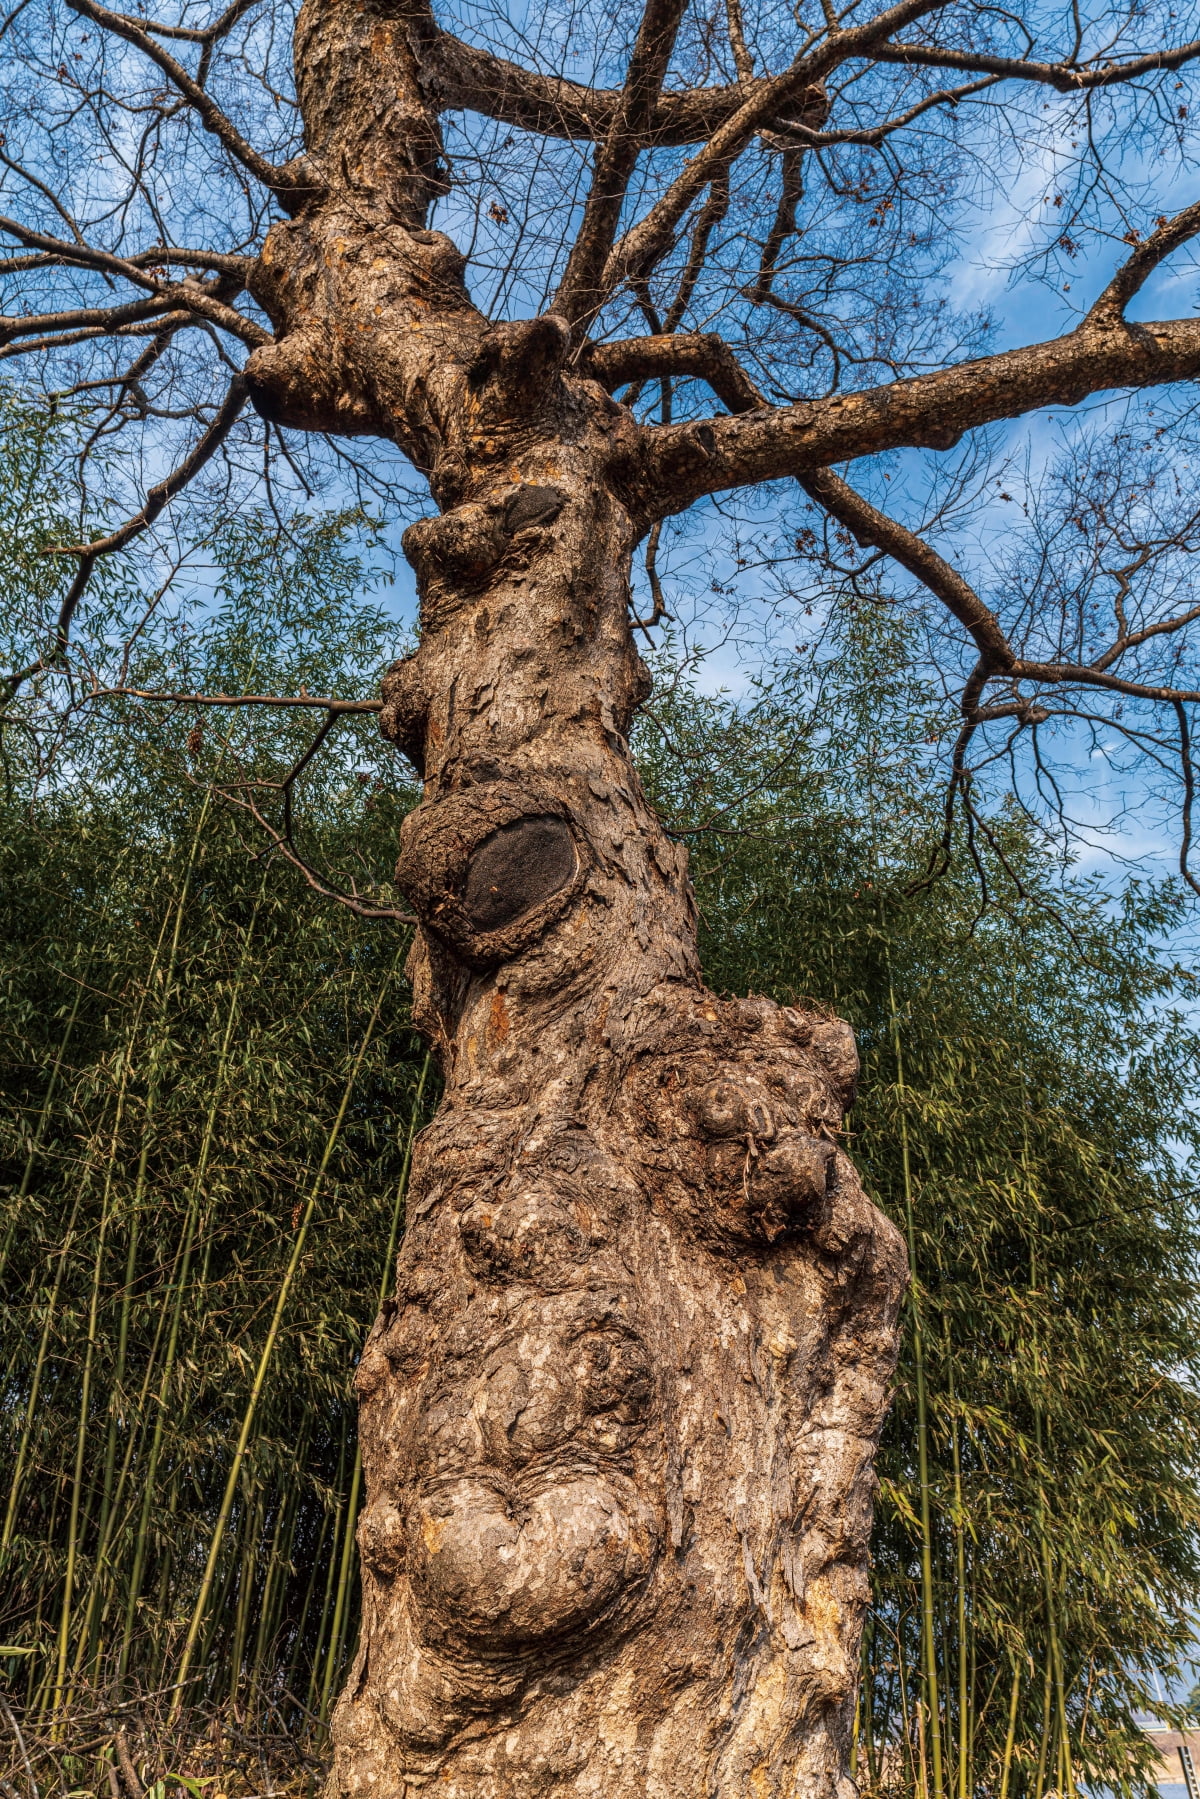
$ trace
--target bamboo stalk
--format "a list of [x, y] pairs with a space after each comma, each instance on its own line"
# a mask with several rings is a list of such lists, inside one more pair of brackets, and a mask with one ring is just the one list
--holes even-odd
[[337, 1143], [357, 1077], [380, 1016], [385, 997], [399, 962], [399, 952], [390, 975], [383, 983], [343, 1091], [341, 1102], [300, 1220], [245, 1409], [218, 1517], [211, 1537], [208, 1554], [177, 1673], [179, 1687], [169, 1716], [177, 1718], [197, 1641], [256, 1412], [291, 1289], [302, 1256], [329, 1163]]
[[[53, 1302], [48, 1309], [10, 1487], [3, 1537], [0, 1541], [0, 1570], [4, 1565], [4, 1553], [10, 1547], [21, 1489], [57, 1298], [66, 1261], [65, 1245], [56, 1276]], [[101, 1211], [102, 1221], [107, 1221], [114, 1165], [128, 1084], [130, 1061], [128, 1048], [122, 1061]], [[68, 1234], [68, 1245], [92, 1169], [92, 1164], [86, 1160], [81, 1168]], [[161, 932], [151, 959], [149, 975], [140, 991], [134, 1027], [139, 1023], [149, 985], [162, 945]]]
[[1014, 1659], [1012, 1684], [1000, 1779], [999, 1799], [1007, 1799], [1014, 1751], [1021, 1677], [1020, 1664]]
[[959, 1799], [970, 1799], [968, 1658], [967, 1649], [967, 1594], [964, 1511], [962, 1490], [959, 1421], [954, 1411], [955, 1395], [954, 1390], [953, 1355], [947, 1347], [948, 1393], [951, 1410], [951, 1434], [954, 1488], [954, 1521], [953, 1525], [956, 1585], [956, 1639], [958, 1686], [957, 1754]]
[[901, 1163], [910, 1272], [910, 1301], [913, 1324], [913, 1354], [916, 1391], [921, 1581], [921, 1620], [926, 1712], [920, 1712], [921, 1755], [924, 1781], [924, 1716], [929, 1718], [933, 1799], [944, 1799], [941, 1730], [935, 1633], [935, 1609], [924, 1335], [917, 1258], [913, 1192], [902, 1043], [888, 948], [887, 954], [889, 1011], [900, 1113]]
[[103, 1208], [94, 1258], [88, 1316], [86, 1343], [80, 1393], [68, 1531], [67, 1556], [57, 1638], [53, 1702], [58, 1705], [65, 1683], [69, 1634], [78, 1544], [89, 1404], [97, 1341], [97, 1326], [100, 1292], [110, 1211], [107, 1204]]
[[[70, 1627], [73, 1606], [88, 1410], [95, 1355], [99, 1294], [105, 1244], [111, 1217], [110, 1200], [119, 1129], [118, 1116], [106, 1183], [100, 1235], [97, 1247], [81, 1393], [72, 1500], [68, 1530], [67, 1562], [58, 1638], [54, 1704], [59, 1707], [63, 1702]], [[149, 1126], [157, 1084], [158, 1055], [152, 1050], [150, 1058], [150, 1080], [131, 1220], [115, 1363], [110, 1393], [100, 1530], [105, 1535], [112, 1494], [119, 1399], [124, 1374], [140, 1218], [149, 1148]], [[171, 994], [183, 919], [197, 851], [211, 796], [207, 793], [193, 834], [186, 869], [177, 901], [166, 975], [162, 983], [159, 1012], [161, 1025]], [[154, 981], [163, 938], [160, 932], [148, 981]]]
[[272, 1527], [270, 1547], [263, 1562], [263, 1582], [258, 1609], [258, 1620], [250, 1661], [252, 1681], [257, 1682], [264, 1674], [267, 1648], [273, 1637], [277, 1621], [273, 1611], [276, 1593], [283, 1585], [285, 1561], [281, 1552], [281, 1545], [286, 1532], [286, 1523], [293, 1508], [285, 1502], [281, 1494], [277, 1499]]
[[85, 985], [80, 981], [76, 986], [72, 1007], [57, 1049], [18, 1187], [13, 1197], [12, 1217], [0, 1257], [0, 1277], [5, 1271], [13, 1237], [17, 1228], [20, 1202], [28, 1196], [46, 1128], [56, 1094], [64, 1058], [78, 1016]]
[[168, 1345], [158, 1392], [150, 1451], [144, 1480], [141, 1515], [135, 1543], [134, 1566], [129, 1580], [118, 1679], [125, 1679], [137, 1605], [140, 1597], [148, 1541], [150, 1510], [153, 1501], [179, 1341], [184, 1296], [186, 1292], [203, 1185], [207, 1176], [219, 1106], [224, 1095], [230, 1050], [250, 951], [268, 877], [265, 870], [245, 934], [230, 998], [199, 1151], [189, 1193], [181, 1268], [174, 1289]]
[[[255, 1572], [259, 1557], [259, 1549], [264, 1517], [264, 1504], [261, 1484], [255, 1483], [253, 1507], [249, 1502], [250, 1495], [244, 1492], [241, 1528], [242, 1545], [238, 1597], [229, 1663], [230, 1682], [229, 1699], [236, 1705], [240, 1695], [250, 1608], [255, 1588]], [[243, 1469], [243, 1490], [246, 1483]]]
[[[327, 1719], [333, 1682], [341, 1660], [346, 1613], [352, 1572], [362, 1475], [361, 1456], [356, 1446], [351, 1490], [348, 1505], [348, 1524], [344, 1536], [341, 1563], [339, 1568], [334, 1616], [318, 1715], [323, 1724]], [[377, 1304], [382, 1305], [393, 1270], [392, 1266], [402, 1215], [413, 1148], [424, 1090], [431, 1065], [431, 1055], [426, 1052], [411, 1108], [404, 1153], [395, 1196], [388, 1242], [383, 1263]]]
[[[330, 1524], [330, 1515], [323, 1511], [312, 1557], [309, 1566], [309, 1573], [294, 1640], [292, 1660], [289, 1664], [284, 1685], [290, 1690], [296, 1683], [304, 1644], [306, 1627], [322, 1564], [323, 1551]], [[313, 1696], [310, 1683], [305, 1702], [306, 1710]]]
[[[333, 1518], [331, 1553], [326, 1573], [325, 1587], [307, 1698], [309, 1707], [319, 1704], [320, 1694], [318, 1688], [319, 1672], [324, 1648], [326, 1668], [328, 1664], [329, 1645], [326, 1630], [333, 1602], [334, 1583], [338, 1560], [337, 1553], [344, 1513], [344, 1501], [340, 1497]], [[340, 1444], [336, 1486], [337, 1494], [342, 1495], [347, 1441], [347, 1427], [344, 1421]]]
[[111, 1382], [99, 1536], [104, 1540], [112, 1500], [118, 1428], [133, 1301], [142, 1212], [144, 1208], [148, 1163], [160, 1086], [166, 1023], [174, 993], [181, 937], [196, 862], [211, 804], [211, 789], [206, 789], [190, 843], [188, 857], [174, 912], [174, 921], [166, 968], [160, 987], [156, 1037], [149, 1051], [147, 1088], [131, 1209], [124, 1282], [119, 1317], [116, 1356]]
[[[64, 1685], [73, 1600], [91, 1383], [97, 1344], [96, 1334], [105, 1245], [111, 1219], [114, 1178], [130, 1070], [133, 1036], [131, 1035], [123, 1060], [102, 1199], [99, 1235], [94, 1260], [83, 1371], [79, 1404], [71, 1503], [69, 1513], [67, 1555], [56, 1647], [54, 1702], [58, 1704]], [[154, 977], [166, 929], [165, 919], [152, 955], [147, 979], [142, 988], [135, 1017], [135, 1032], [140, 1020], [148, 988]]]
[[20, 1435], [17, 1455], [10, 1481], [3, 1529], [0, 1533], [0, 1574], [4, 1571], [6, 1556], [12, 1540], [18, 1504], [48, 1350], [50, 1336], [69, 1255], [73, 1245], [84, 1189], [81, 1183], [76, 1189], [63, 1243], [57, 1252], [57, 1266], [42, 1328]]

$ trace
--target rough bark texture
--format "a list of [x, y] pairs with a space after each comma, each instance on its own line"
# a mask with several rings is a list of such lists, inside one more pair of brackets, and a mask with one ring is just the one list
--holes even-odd
[[369, 1501], [360, 1533], [366, 1584], [364, 1648], [336, 1718], [339, 1792], [397, 1794], [436, 1775], [446, 1794], [833, 1794], [843, 1779], [866, 1576], [874, 1447], [886, 1400], [904, 1263], [896, 1233], [868, 1203], [834, 1137], [853, 1087], [856, 1052], [844, 1024], [758, 1000], [717, 1002], [699, 983], [685, 858], [648, 810], [629, 760], [625, 732], [645, 681], [626, 626], [631, 522], [604, 482], [604, 403], [560, 387], [550, 407], [559, 428], [531, 442], [490, 491], [409, 533], [422, 587], [423, 646], [388, 678], [386, 728], [424, 762], [425, 799], [406, 824], [398, 876], [425, 924], [412, 959], [418, 1018], [440, 1049], [447, 1096], [416, 1157], [395, 1305], [377, 1322], [358, 1374]]
[[[868, 1202], [836, 1138], [857, 1069], [851, 1032], [835, 1019], [758, 1000], [716, 1000], [701, 985], [685, 856], [649, 811], [628, 755], [627, 728], [649, 685], [627, 625], [639, 437], [628, 413], [569, 365], [569, 333], [556, 317], [490, 328], [466, 296], [458, 251], [420, 221], [439, 180], [437, 131], [414, 77], [411, 25], [309, 0], [297, 49], [311, 152], [324, 159], [325, 188], [272, 232], [253, 283], [279, 334], [247, 371], [259, 409], [290, 424], [393, 435], [426, 471], [443, 514], [410, 527], [404, 546], [419, 575], [422, 643], [385, 681], [384, 729], [424, 774], [424, 798], [404, 827], [398, 878], [422, 920], [411, 964], [418, 1018], [442, 1059], [446, 1098], [416, 1150], [396, 1294], [374, 1326], [358, 1373], [367, 1503], [360, 1530], [365, 1609], [361, 1652], [336, 1714], [333, 1794], [394, 1799], [431, 1781], [446, 1798], [829, 1795], [843, 1790], [867, 1575], [873, 1453], [886, 1404], [905, 1263], [898, 1234]], [[346, 182], [329, 184], [333, 137]]]

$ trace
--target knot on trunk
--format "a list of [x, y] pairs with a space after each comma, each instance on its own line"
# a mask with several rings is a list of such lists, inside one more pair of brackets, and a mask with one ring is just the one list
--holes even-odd
[[506, 406], [526, 415], [556, 382], [570, 348], [571, 334], [567, 322], [553, 313], [533, 319], [505, 322], [492, 326], [482, 338], [467, 372], [470, 385], [477, 393], [490, 387], [489, 401], [493, 407]]
[[[358, 1531], [366, 1569], [410, 1647], [401, 1661], [402, 1704], [390, 1723], [403, 1749], [436, 1749], [475, 1715], [501, 1709], [537, 1674], [575, 1663], [582, 1652], [604, 1653], [646, 1615], [664, 1536], [661, 1495], [651, 1472], [659, 1459], [662, 1406], [653, 1360], [625, 1285], [586, 1281], [553, 1293], [489, 1260], [483, 1274], [490, 1294], [464, 1329], [432, 1334], [439, 1352], [432, 1358], [429, 1303], [412, 1304], [389, 1321], [373, 1353], [401, 1370], [415, 1391], [425, 1384], [432, 1397], [413, 1426], [406, 1482], [373, 1498]], [[463, 1239], [519, 1233], [531, 1202], [536, 1214], [556, 1206], [553, 1192], [529, 1193], [517, 1181], [509, 1193], [464, 1200]]]
[[385, 673], [381, 686], [383, 705], [379, 717], [380, 732], [384, 739], [393, 743], [404, 753], [422, 778], [425, 771], [424, 741], [428, 701], [420, 673], [418, 653], [414, 651], [393, 663]]
[[395, 879], [420, 914], [424, 925], [469, 967], [482, 971], [512, 958], [535, 943], [581, 891], [590, 863], [585, 837], [567, 805], [545, 784], [532, 779], [519, 785], [491, 781], [418, 807], [404, 822]]
[[325, 329], [297, 329], [273, 343], [259, 346], [248, 359], [244, 372], [251, 403], [262, 418], [281, 427], [346, 435], [381, 434], [385, 429], [353, 368]]
[[631, 1132], [648, 1146], [647, 1178], [696, 1235], [715, 1246], [766, 1245], [801, 1232], [814, 1239], [853, 1236], [853, 1202], [842, 1193], [842, 1170], [833, 1137], [853, 1096], [858, 1060], [851, 1031], [840, 1021], [763, 1000], [718, 1002], [707, 996], [653, 1036], [654, 1050], [644, 1061], [629, 1096]]
[[440, 516], [417, 520], [405, 530], [401, 545], [417, 576], [421, 593], [421, 618], [425, 631], [435, 631], [460, 605], [493, 577], [501, 564], [513, 564], [534, 549], [538, 534], [557, 519], [569, 497], [562, 489], [552, 484], [518, 483], [482, 500], [458, 506]]

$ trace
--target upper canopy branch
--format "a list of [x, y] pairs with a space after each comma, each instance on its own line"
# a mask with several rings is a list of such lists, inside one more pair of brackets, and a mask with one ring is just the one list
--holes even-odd
[[715, 333], [680, 333], [655, 335], [587, 346], [581, 371], [611, 391], [624, 383], [669, 376], [702, 378], [732, 414], [764, 406], [764, 399], [725, 340]]
[[616, 243], [604, 272], [603, 286], [612, 293], [624, 279], [646, 274], [671, 246], [680, 221], [697, 196], [750, 140], [787, 106], [801, 100], [807, 90], [823, 94], [826, 77], [849, 60], [870, 54], [897, 29], [947, 4], [949, 0], [900, 0], [864, 25], [838, 32], [778, 76], [767, 81], [709, 139], [691, 159], [647, 214]]
[[143, 18], [132, 22], [158, 36], [207, 45], [211, 45], [227, 34], [233, 27], [260, 0], [234, 0], [211, 25], [204, 27], [192, 27]]
[[1018, 660], [996, 616], [964, 577], [919, 536], [870, 504], [832, 470], [823, 469], [799, 478], [799, 486], [851, 532], [859, 543], [879, 548], [920, 580], [970, 633], [988, 673], [1012, 670]]
[[196, 114], [204, 126], [246, 170], [272, 190], [286, 192], [297, 185], [297, 179], [285, 168], [279, 168], [261, 155], [241, 134], [204, 88], [151, 34], [144, 22], [98, 4], [98, 0], [66, 0], [71, 9], [111, 33], [134, 45], [154, 62]]
[[[1185, 319], [1133, 324], [1124, 319], [1123, 308], [1167, 255], [1200, 233], [1199, 201], [1159, 224], [1149, 239], [1135, 247], [1075, 331], [1055, 339], [877, 387], [779, 408], [731, 406], [732, 417], [644, 428], [638, 484], [645, 516], [652, 521], [722, 489], [825, 470], [831, 464], [904, 447], [950, 448], [969, 429], [1050, 406], [1075, 404], [1090, 394], [1117, 388], [1143, 388], [1200, 376], [1200, 320]], [[610, 353], [632, 367], [628, 347], [614, 344]], [[705, 353], [710, 368], [720, 360], [711, 347]], [[853, 497], [847, 488], [840, 501], [849, 506]], [[668, 340], [656, 354], [669, 356]]]
[[51, 265], [93, 269], [101, 273], [122, 278], [151, 296], [150, 300], [100, 309], [65, 309], [57, 313], [0, 320], [0, 344], [35, 330], [47, 333], [97, 325], [112, 328], [156, 316], [159, 312], [182, 308], [210, 321], [252, 347], [271, 341], [269, 332], [226, 303], [244, 288], [248, 259], [200, 253], [198, 264], [217, 270], [216, 280], [206, 286], [187, 276], [181, 283], [164, 280], [156, 270], [172, 256], [164, 250], [124, 257], [85, 243], [69, 242], [31, 229], [10, 218], [0, 216], [0, 230], [49, 258]]
[[[622, 106], [624, 90], [590, 87], [563, 76], [542, 74], [463, 41], [436, 27], [424, 55], [425, 75], [442, 111], [465, 109], [533, 133], [583, 142], [603, 142], [611, 133]], [[760, 98], [770, 86], [772, 77], [749, 77], [727, 84], [659, 92], [643, 128], [643, 147], [668, 148], [704, 143], [744, 106]], [[776, 118], [773, 128], [785, 122]]]
[[0, 699], [11, 700], [25, 682], [62, 662], [68, 650], [74, 618], [99, 558], [118, 551], [147, 529], [157, 518], [173, 498], [183, 491], [212, 457], [229, 434], [245, 406], [248, 392], [243, 378], [238, 374], [230, 383], [222, 403], [197, 442], [178, 465], [160, 482], [151, 487], [139, 512], [104, 537], [83, 544], [60, 546], [50, 553], [78, 558], [77, 571], [60, 605], [52, 643], [35, 661], [0, 678]]
[[903, 129], [931, 110], [942, 106], [955, 107], [964, 100], [996, 86], [1003, 77], [991, 75], [951, 88], [943, 88], [927, 95], [904, 111], [873, 126], [826, 130], [814, 129], [800, 121], [790, 120], [777, 121], [771, 126], [772, 135], [803, 148], [825, 148], [843, 145], [879, 146], [896, 132]]
[[625, 86], [611, 128], [597, 154], [583, 214], [552, 309], [573, 328], [593, 317], [606, 297], [602, 274], [617, 231], [628, 184], [649, 128], [675, 44], [687, 0], [646, 0], [638, 36], [630, 59]]
[[1154, 52], [1123, 62], [1080, 65], [1069, 59], [1051, 63], [1033, 59], [998, 56], [969, 50], [958, 50], [931, 45], [903, 43], [882, 45], [872, 53], [881, 62], [954, 69], [1028, 81], [1048, 85], [1063, 93], [1085, 91], [1130, 81], [1145, 74], [1178, 68], [1200, 54], [1200, 38], [1172, 49]]
[[[425, 57], [427, 73], [443, 110], [466, 109], [537, 134], [581, 141], [602, 141], [610, 134], [622, 103], [622, 90], [591, 87], [563, 76], [541, 74], [436, 28]], [[880, 62], [952, 68], [1000, 79], [1018, 79], [1052, 86], [1062, 93], [1115, 85], [1155, 71], [1176, 69], [1200, 54], [1200, 39], [1175, 48], [1154, 52], [1127, 61], [1094, 66], [944, 49], [926, 44], [878, 44], [870, 52]], [[659, 94], [646, 130], [646, 143], [668, 148], [705, 142], [746, 106], [760, 104], [777, 77], [744, 75], [737, 82]], [[903, 116], [905, 122], [952, 96], [948, 93], [924, 99]], [[864, 28], [838, 34], [839, 51], [858, 54], [853, 40]], [[776, 117], [770, 120], [770, 129], [788, 132], [795, 122]], [[855, 135], [831, 135], [829, 141], [870, 141]], [[825, 142], [825, 137], [800, 130], [803, 141]], [[953, 98], [964, 98], [972, 89], [954, 90]]]
[[1200, 232], [1200, 201], [1169, 218], [1161, 219], [1153, 233], [1135, 248], [1094, 304], [1090, 316], [1094, 319], [1118, 318], [1149, 277], [1164, 259]]
[[855, 458], [904, 447], [949, 448], [969, 429], [1052, 406], [1075, 405], [1088, 395], [1112, 389], [1149, 387], [1200, 376], [1200, 318], [1132, 325], [1119, 318], [1090, 317], [1074, 331], [1058, 339], [974, 360], [940, 371], [826, 399], [685, 424], [644, 428], [641, 460], [635, 479], [637, 501], [647, 521], [682, 510], [702, 496], [730, 488], [794, 476]]
[[[1071, 690], [1099, 691], [1172, 709], [1178, 722], [1180, 771], [1185, 790], [1180, 870], [1197, 893], [1200, 887], [1189, 868], [1190, 814], [1195, 783], [1185, 707], [1200, 702], [1200, 690], [1177, 684], [1139, 681], [1113, 672], [1114, 665], [1127, 653], [1155, 637], [1176, 636], [1200, 618], [1200, 604], [1132, 631], [1125, 625], [1122, 605], [1118, 602], [1119, 633], [1112, 643], [1090, 662], [1018, 657], [996, 616], [965, 578], [916, 534], [877, 509], [829, 469], [800, 479], [800, 485], [862, 544], [877, 547], [910, 572], [967, 628], [980, 654], [961, 696], [963, 723], [952, 750], [944, 829], [930, 865], [926, 880], [948, 865], [955, 805], [961, 799], [970, 825], [979, 821], [972, 800], [973, 773], [966, 756], [978, 729], [990, 723], [1013, 721], [1016, 733], [1043, 724], [1053, 713], [1043, 698], [1048, 687], [1067, 691], [1066, 715], [1072, 716]], [[995, 681], [1000, 693], [985, 703], [986, 690]]]

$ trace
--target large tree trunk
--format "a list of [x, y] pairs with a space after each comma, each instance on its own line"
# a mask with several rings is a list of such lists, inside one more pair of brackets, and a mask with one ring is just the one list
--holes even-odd
[[396, 1292], [371, 1332], [358, 1375], [367, 1502], [360, 1528], [364, 1589], [361, 1651], [334, 1718], [333, 1794], [396, 1799], [429, 1782], [448, 1799], [583, 1795], [606, 1799], [766, 1799], [844, 1789], [868, 1562], [873, 1453], [887, 1401], [905, 1259], [897, 1232], [868, 1202], [836, 1137], [857, 1071], [851, 1031], [830, 1016], [754, 1000], [717, 1000], [701, 984], [685, 855], [648, 808], [628, 755], [628, 724], [649, 683], [628, 629], [630, 556], [640, 530], [630, 414], [569, 368], [567, 332], [554, 318], [489, 328], [466, 297], [458, 251], [420, 224], [437, 160], [417, 157], [419, 96], [404, 96], [401, 27], [363, 14], [324, 3], [302, 14], [300, 64], [309, 140], [383, 67], [411, 149], [401, 180], [373, 156], [385, 104], [361, 103], [373, 131], [338, 139], [355, 192], [323, 194], [271, 234], [254, 285], [282, 338], [250, 359], [257, 405], [285, 423], [393, 435], [426, 471], [443, 514], [411, 527], [404, 540], [421, 588], [421, 647], [386, 679], [384, 728], [424, 772], [424, 800], [405, 823], [398, 879], [422, 919], [411, 961], [417, 1018], [439, 1052], [446, 1095], [416, 1154]]

